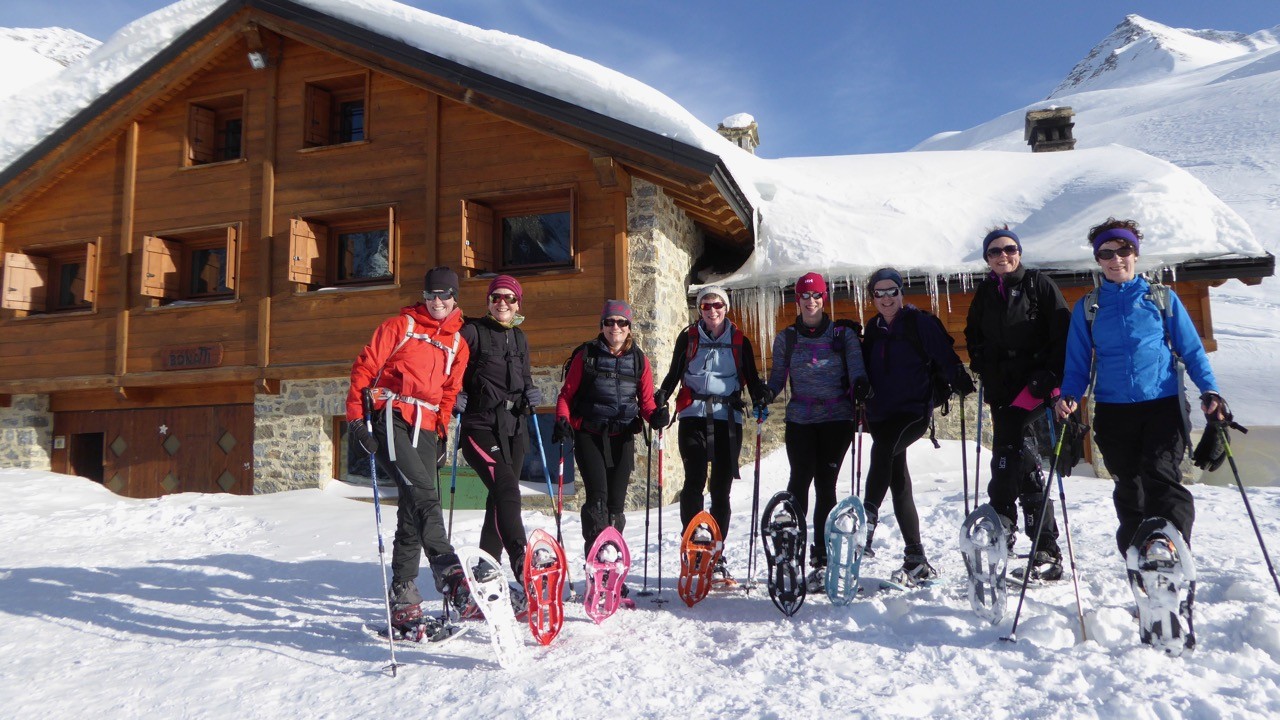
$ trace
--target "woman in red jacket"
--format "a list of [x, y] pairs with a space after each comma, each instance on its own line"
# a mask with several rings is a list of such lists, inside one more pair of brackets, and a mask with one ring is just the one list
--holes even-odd
[[575, 350], [558, 397], [553, 443], [573, 438], [575, 458], [586, 496], [581, 512], [585, 556], [599, 534], [610, 524], [621, 532], [625, 525], [625, 498], [634, 462], [634, 437], [642, 428], [641, 421], [649, 419], [655, 409], [653, 376], [648, 359], [634, 342], [631, 333], [632, 308], [622, 300], [608, 300], [602, 312], [600, 336]]
[[[382, 322], [353, 364], [345, 410], [350, 432], [367, 451], [376, 456], [379, 470], [394, 477], [400, 492], [392, 558], [392, 626], [406, 634], [422, 622], [422, 597], [415, 584], [424, 548], [438, 589], [459, 611], [470, 603], [460, 563], [446, 534], [437, 487], [437, 446], [443, 442], [470, 353], [459, 334], [464, 319], [457, 304], [458, 276], [448, 267], [437, 267], [426, 273], [423, 301], [401, 309], [400, 315]], [[366, 429], [362, 400], [365, 389], [371, 389], [374, 399], [373, 434]]]

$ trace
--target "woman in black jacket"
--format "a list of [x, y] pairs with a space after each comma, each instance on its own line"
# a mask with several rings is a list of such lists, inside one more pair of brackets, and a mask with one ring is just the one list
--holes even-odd
[[[1011, 552], [1017, 520], [1015, 498], [1022, 504], [1025, 533], [1031, 538], [1046, 496], [1033, 439], [1025, 438], [1027, 427], [1044, 418], [1045, 402], [1054, 394], [1061, 379], [1070, 314], [1060, 290], [1047, 275], [1022, 265], [1022, 247], [1018, 236], [1005, 226], [991, 230], [983, 240], [983, 253], [991, 273], [977, 286], [967, 317], [965, 332], [971, 370], [980, 377], [990, 413], [993, 438], [988, 500], [1007, 525]], [[1034, 562], [1035, 572], [1045, 580], [1061, 578], [1062, 570], [1056, 523], [1050, 508]]]
[[456, 407], [461, 411], [459, 444], [462, 454], [487, 488], [486, 510], [479, 543], [481, 549], [499, 560], [504, 548], [517, 581], [522, 579], [524, 554], [527, 539], [523, 524], [519, 480], [529, 443], [527, 418], [542, 401], [542, 395], [532, 381], [527, 339], [518, 325], [525, 319], [519, 312], [523, 291], [518, 281], [509, 275], [500, 275], [491, 282], [487, 294], [488, 314], [483, 318], [467, 320], [460, 333], [470, 348], [471, 356]]

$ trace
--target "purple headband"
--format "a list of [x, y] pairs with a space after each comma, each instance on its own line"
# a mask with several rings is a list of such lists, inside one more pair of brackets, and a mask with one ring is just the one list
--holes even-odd
[[1133, 246], [1135, 252], [1140, 251], [1139, 240], [1135, 233], [1126, 228], [1112, 228], [1101, 233], [1094, 238], [1093, 243], [1093, 248], [1095, 254], [1106, 241], [1119, 240], [1124, 241]]

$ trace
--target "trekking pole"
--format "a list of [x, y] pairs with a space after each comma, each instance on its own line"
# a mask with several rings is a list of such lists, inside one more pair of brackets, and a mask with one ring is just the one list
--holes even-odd
[[978, 504], [977, 501], [980, 495], [980, 487], [981, 463], [980, 459], [982, 447], [983, 398], [984, 392], [983, 384], [980, 379], [978, 387], [977, 411], [978, 415], [976, 424], [975, 443], [976, 447], [975, 451], [974, 492], [974, 502], [975, 508]]
[[965, 397], [960, 397], [960, 418], [962, 462], [963, 492], [965, 517], [967, 518], [970, 513], [968, 490], [969, 485], [968, 480], [967, 453], [966, 419], [965, 402]]
[[642, 590], [637, 594], [645, 598], [654, 594], [647, 589], [648, 571], [648, 561], [650, 538], [650, 522], [652, 503], [652, 439], [651, 428], [645, 426], [644, 431], [644, 439], [647, 447], [646, 460], [646, 504], [645, 527], [645, 551]]
[[[1058, 470], [1058, 458], [1056, 452], [1053, 465], [1050, 469], [1050, 478], [1056, 473], [1059, 492], [1059, 503], [1063, 518], [1063, 526], [1067, 541], [1068, 552], [1072, 573], [1072, 577], [1077, 609], [1077, 616], [1081, 631], [1081, 641], [1085, 643], [1088, 639], [1084, 620], [1084, 616], [1078, 581], [1078, 574], [1075, 561], [1066, 503], [1064, 482], [1062, 472]], [[1053, 410], [1047, 406], [1046, 413], [1049, 423], [1049, 427], [1053, 429]], [[1061, 432], [1064, 436], [1067, 428], [1065, 421]], [[1058, 445], [1062, 444], [1061, 438]]]
[[[1017, 642], [1016, 631], [1019, 621], [1031, 572], [1034, 566], [1035, 557], [1048, 513], [1050, 502], [1045, 498], [1040, 509], [1027, 566], [1024, 572], [1022, 585], [1010, 635], [1001, 637], [1001, 641], [1012, 642]], [[1063, 443], [1066, 427], [1064, 422], [1062, 429], [1059, 431], [1051, 467], [1051, 476], [1053, 469], [1057, 466]], [[1080, 619], [1082, 634], [1084, 630], [1082, 614]]]
[[[549, 500], [555, 510], [555, 515], [557, 526], [557, 543], [562, 544], [560, 528], [560, 513], [553, 492], [549, 467], [546, 461], [545, 447], [540, 428], [535, 415], [530, 415], [531, 428], [536, 440], [547, 486]], [[563, 445], [561, 445], [560, 458], [560, 487], [563, 488]], [[571, 579], [569, 575], [568, 566], [566, 562], [565, 574], [566, 586], [571, 587]]]
[[657, 483], [659, 499], [658, 526], [658, 548], [657, 571], [658, 576], [657, 583], [657, 595], [651, 600], [656, 604], [663, 604], [668, 601], [661, 596], [663, 579], [662, 556], [663, 534], [662, 506], [664, 501], [663, 486], [663, 471], [664, 429], [659, 429], [657, 434], [658, 464]]
[[[381, 530], [380, 491], [377, 483], [376, 456], [372, 451], [369, 455], [370, 461], [370, 474], [373, 491], [378, 548], [381, 570], [380, 574], [383, 581], [387, 627], [387, 636], [390, 655], [390, 664], [388, 668], [392, 677], [396, 677], [398, 665], [395, 658], [393, 632], [391, 624], [391, 602], [386, 572], [385, 549]], [[364, 422], [367, 432], [372, 436], [373, 399], [371, 390], [366, 388], [363, 393]]]
[[854, 463], [856, 468], [855, 475], [855, 483], [854, 496], [861, 496], [862, 462], [863, 437], [866, 428], [865, 407], [859, 405], [858, 429], [856, 447], [857, 456]]
[[1226, 424], [1218, 426], [1224, 446], [1226, 455], [1257, 538], [1266, 563], [1278, 593], [1280, 593], [1280, 581], [1270, 558], [1246, 492], [1242, 482], [1229, 440], [1227, 426], [1240, 430], [1243, 434], [1249, 432], [1246, 428], [1229, 419]]
[[761, 459], [763, 424], [764, 420], [763, 413], [757, 411], [757, 427], [755, 453], [752, 509], [749, 539], [748, 571], [746, 587], [746, 593], [749, 594], [754, 585], [755, 556], [754, 552], [757, 532], [761, 477]]
[[451, 475], [450, 496], [449, 512], [447, 534], [448, 541], [452, 544], [452, 526], [455, 504], [458, 458], [461, 431], [460, 419], [455, 428]]

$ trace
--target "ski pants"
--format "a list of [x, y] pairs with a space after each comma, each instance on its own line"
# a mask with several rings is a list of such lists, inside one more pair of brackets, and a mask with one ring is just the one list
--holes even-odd
[[1117, 546], [1123, 556], [1142, 520], [1160, 516], [1172, 522], [1189, 545], [1195, 516], [1193, 495], [1183, 485], [1179, 466], [1186, 448], [1178, 396], [1136, 403], [1096, 403], [1094, 419], [1095, 440], [1108, 470], [1115, 480], [1113, 499], [1119, 523], [1116, 535]]
[[992, 407], [990, 413], [993, 434], [991, 468], [991, 478], [988, 485], [988, 497], [996, 512], [1010, 521], [1011, 527], [1017, 527], [1017, 511], [1015, 500], [1021, 504], [1024, 517], [1023, 529], [1028, 538], [1033, 538], [1042, 507], [1047, 503], [1045, 526], [1040, 538], [1039, 548], [1060, 555], [1057, 539], [1059, 535], [1051, 499], [1046, 496], [1045, 480], [1041, 474], [1038, 450], [1034, 438], [1028, 435], [1028, 427], [1046, 417], [1042, 405], [1030, 411], [1012, 406]]
[[[707, 421], [702, 417], [689, 417], [680, 419], [678, 431], [678, 445], [684, 469], [684, 482], [680, 495], [680, 505], [682, 528], [687, 528], [689, 523], [703, 508], [703, 493], [708, 481], [708, 464], [710, 464], [710, 512], [719, 527], [722, 538], [726, 538], [731, 515], [730, 493], [738, 468], [742, 430], [735, 422], [732, 428], [729, 420], [713, 420], [712, 448], [708, 448]], [[709, 450], [715, 457], [708, 457]]]
[[523, 557], [527, 539], [522, 519], [522, 509], [519, 479], [527, 447], [527, 436], [522, 434], [510, 439], [510, 458], [504, 456], [499, 439], [491, 429], [468, 428], [461, 432], [461, 453], [488, 490], [484, 517], [479, 544], [480, 548], [498, 560], [505, 549], [516, 578], [523, 576]]
[[848, 451], [854, 435], [855, 425], [852, 419], [808, 424], [786, 422], [785, 443], [791, 471], [787, 489], [795, 498], [797, 510], [802, 517], [807, 515], [810, 485], [814, 487], [815, 497], [813, 520], [811, 527], [812, 547], [811, 562], [815, 567], [825, 565], [827, 556], [825, 536], [825, 524], [828, 515], [836, 503], [836, 484], [844, 454]]
[[904, 555], [925, 555], [921, 539], [919, 516], [914, 500], [906, 454], [908, 447], [923, 436], [929, 425], [929, 417], [912, 414], [895, 414], [883, 420], [868, 423], [872, 440], [864, 503], [869, 523], [878, 522], [879, 509], [887, 492], [892, 492], [894, 514], [905, 545]]
[[[611, 526], [622, 532], [626, 521], [624, 512], [627, 490], [634, 463], [634, 434], [603, 435], [578, 428], [574, 435], [574, 451], [579, 477], [584, 485], [585, 497], [581, 511], [582, 527], [584, 542], [584, 557], [588, 555], [595, 540], [606, 527]], [[610, 465], [605, 461], [610, 457], [615, 464]]]
[[446, 533], [440, 498], [437, 488], [437, 435], [430, 431], [420, 432], [416, 449], [412, 444], [413, 428], [399, 413], [395, 413], [392, 427], [396, 458], [393, 465], [385, 441], [385, 413], [378, 413], [373, 421], [375, 437], [381, 441], [377, 454], [377, 462], [380, 472], [394, 477], [399, 491], [397, 506], [397, 528], [394, 536], [392, 558], [393, 583], [414, 581], [419, 575], [421, 556], [424, 550], [431, 564], [437, 589], [441, 587], [442, 571], [449, 565], [456, 565], [457, 559]]

